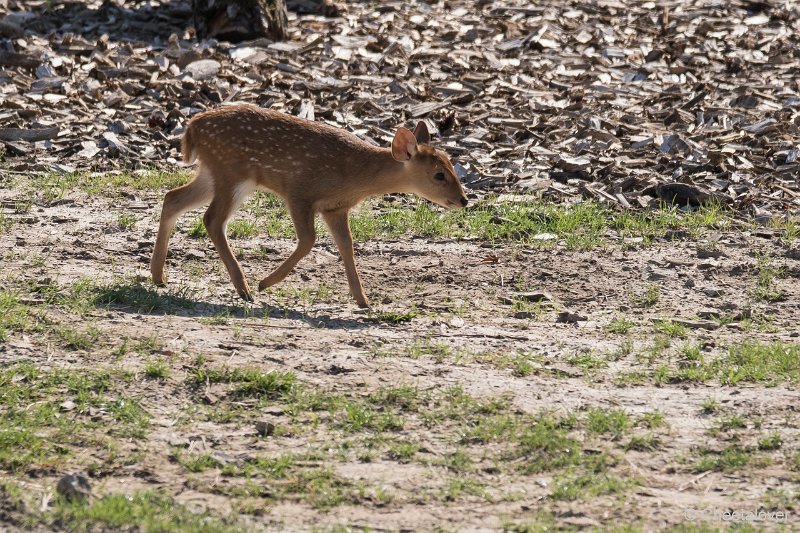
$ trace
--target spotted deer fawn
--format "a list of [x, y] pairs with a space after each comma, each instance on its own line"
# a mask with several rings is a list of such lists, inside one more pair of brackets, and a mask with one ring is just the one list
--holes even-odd
[[152, 279], [158, 285], [164, 284], [164, 267], [170, 235], [178, 217], [186, 212], [211, 202], [203, 218], [207, 232], [220, 256], [239, 295], [248, 302], [253, 298], [241, 267], [231, 250], [226, 234], [227, 221], [250, 194], [259, 189], [275, 193], [285, 201], [297, 235], [296, 248], [286, 260], [258, 284], [261, 291], [283, 280], [303, 257], [311, 251], [315, 241], [314, 217], [319, 212], [328, 227], [342, 257], [350, 291], [360, 308], [369, 306], [356, 266], [348, 216], [351, 209], [369, 196], [390, 193], [414, 193], [446, 208], [465, 207], [468, 201], [446, 153], [429, 146], [430, 136], [425, 122], [418, 122], [414, 132], [402, 127], [397, 130], [390, 148], [375, 147], [344, 130], [251, 105], [233, 105], [201, 113], [189, 122], [182, 140], [183, 162], [199, 161], [194, 180], [167, 193], [164, 200], [158, 233], [151, 261]]

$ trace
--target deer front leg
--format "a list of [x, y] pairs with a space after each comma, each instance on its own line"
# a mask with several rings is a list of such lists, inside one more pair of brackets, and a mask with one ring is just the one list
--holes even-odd
[[238, 206], [234, 196], [218, 190], [214, 198], [204, 216], [204, 221], [208, 234], [221, 258], [227, 270], [237, 292], [242, 299], [249, 302], [253, 302], [253, 297], [245, 278], [242, 268], [231, 249], [226, 234], [227, 221]]
[[299, 261], [311, 251], [314, 245], [316, 237], [314, 225], [314, 214], [310, 206], [302, 205], [304, 206], [289, 206], [289, 212], [293, 222], [297, 236], [297, 244], [295, 249], [291, 255], [277, 268], [259, 283], [259, 292], [285, 279]]
[[359, 307], [364, 308], [369, 307], [369, 303], [364, 291], [362, 284], [355, 262], [352, 236], [349, 225], [348, 213], [347, 209], [342, 211], [326, 212], [322, 213], [323, 219], [330, 230], [342, 258], [344, 265], [350, 291], [356, 302]]

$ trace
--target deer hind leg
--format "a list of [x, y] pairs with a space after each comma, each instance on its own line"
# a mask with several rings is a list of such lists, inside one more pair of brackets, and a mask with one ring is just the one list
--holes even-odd
[[155, 284], [164, 285], [164, 267], [166, 259], [169, 239], [172, 231], [178, 218], [186, 212], [206, 204], [213, 198], [213, 183], [211, 175], [207, 170], [200, 167], [195, 178], [188, 183], [169, 191], [165, 196], [160, 219], [159, 228], [150, 264], [152, 278]]
[[291, 255], [277, 268], [259, 283], [259, 292], [285, 279], [299, 261], [309, 253], [313, 247], [316, 237], [314, 225], [314, 213], [310, 206], [306, 205], [289, 205], [288, 209], [294, 225], [297, 236], [297, 244], [295, 249]]
[[330, 230], [342, 258], [350, 291], [358, 306], [364, 308], [369, 307], [369, 303], [364, 291], [360, 277], [356, 266], [355, 261], [352, 237], [349, 225], [348, 213], [345, 209], [344, 211], [324, 212], [322, 214], [323, 219]]
[[[241, 266], [231, 250], [226, 233], [227, 222], [233, 214], [255, 188], [255, 184], [251, 182], [242, 182], [234, 187], [221, 185], [216, 187], [213, 199], [204, 216], [204, 222], [207, 232], [224, 264], [239, 296], [246, 301], [253, 301], [253, 297], [246, 280]], [[219, 183], [227, 183], [224, 179]]]

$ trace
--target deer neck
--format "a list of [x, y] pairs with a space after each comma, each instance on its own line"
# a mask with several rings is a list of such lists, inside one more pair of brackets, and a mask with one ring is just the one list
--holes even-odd
[[391, 149], [387, 148], [372, 148], [364, 156], [363, 160], [359, 162], [358, 167], [353, 169], [352, 175], [359, 185], [359, 192], [365, 197], [391, 193], [400, 193], [413, 192], [404, 176], [406, 168], [403, 162], [396, 161], [392, 156]]

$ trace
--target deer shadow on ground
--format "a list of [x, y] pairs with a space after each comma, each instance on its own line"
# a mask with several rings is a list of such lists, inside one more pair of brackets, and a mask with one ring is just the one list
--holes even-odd
[[240, 304], [227, 304], [209, 303], [195, 298], [188, 292], [167, 292], [148, 287], [138, 281], [131, 283], [123, 283], [103, 287], [97, 290], [94, 300], [95, 304], [126, 313], [159, 316], [164, 315], [224, 320], [253, 318], [300, 320], [312, 327], [322, 329], [365, 329], [376, 321], [369, 316], [359, 319], [332, 316], [321, 313], [311, 313], [291, 308], [244, 302]]

